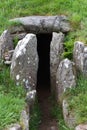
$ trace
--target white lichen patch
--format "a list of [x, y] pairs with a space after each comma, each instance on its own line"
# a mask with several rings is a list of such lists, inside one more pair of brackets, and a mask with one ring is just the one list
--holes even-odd
[[20, 79], [20, 75], [18, 75], [20, 74], [16, 75], [16, 80], [19, 80]]
[[87, 53], [87, 47], [85, 47], [84, 50], [85, 53]]
[[64, 64], [67, 69], [69, 67], [68, 63], [66, 63]]
[[24, 77], [23, 82], [25, 82], [25, 78]]
[[21, 65], [20, 61], [19, 64], [20, 65]]
[[29, 79], [31, 79], [31, 76], [29, 76]]
[[58, 81], [56, 81], [56, 84], [58, 84]]
[[30, 64], [30, 61], [28, 61], [28, 64]]
[[16, 85], [19, 86], [19, 82], [16, 82]]
[[33, 91], [29, 91], [26, 96], [31, 99], [34, 99], [36, 94], [36, 90], [31, 90]]

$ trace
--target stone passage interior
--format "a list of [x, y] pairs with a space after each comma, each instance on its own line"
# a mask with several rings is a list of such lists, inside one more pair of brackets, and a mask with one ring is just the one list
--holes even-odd
[[37, 79], [37, 89], [41, 89], [38, 87], [50, 87], [50, 45], [52, 38], [52, 34], [37, 34], [37, 49], [39, 60], [38, 66]]

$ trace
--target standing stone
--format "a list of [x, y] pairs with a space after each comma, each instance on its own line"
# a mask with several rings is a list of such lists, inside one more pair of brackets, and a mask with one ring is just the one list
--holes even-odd
[[69, 128], [74, 128], [76, 123], [75, 114], [74, 112], [69, 110], [69, 106], [67, 101], [68, 100], [64, 99], [62, 104], [63, 114], [64, 120], [66, 124]]
[[37, 74], [38, 62], [37, 47], [37, 40], [35, 35], [33, 34], [27, 34], [24, 39], [19, 41], [18, 44], [15, 49], [12, 60], [11, 69], [11, 76], [14, 77], [12, 78], [16, 80], [16, 84], [19, 85], [20, 83], [24, 84], [25, 88], [29, 90], [35, 89], [37, 80]]
[[61, 56], [64, 50], [63, 48], [64, 34], [62, 33], [57, 33], [53, 32], [52, 43], [51, 41], [50, 50], [50, 68], [51, 82], [52, 89], [54, 89], [56, 86], [56, 75], [57, 69], [61, 60]]
[[73, 55], [74, 61], [75, 62], [77, 71], [82, 72], [80, 73], [84, 73], [82, 74], [87, 77], [87, 46], [84, 45], [84, 43], [77, 41], [76, 43], [75, 41], [74, 47], [74, 51]]
[[75, 68], [74, 63], [67, 59], [65, 59], [61, 61], [58, 68], [56, 76], [56, 82], [57, 96], [59, 101], [61, 102], [61, 97], [68, 87], [69, 88], [75, 87], [76, 83], [75, 76], [75, 70], [74, 66]]
[[8, 30], [5, 30], [1, 36], [0, 37], [0, 58], [3, 58], [4, 60], [5, 56], [6, 54], [7, 56], [8, 51], [13, 50], [14, 46], [13, 43], [12, 38]]

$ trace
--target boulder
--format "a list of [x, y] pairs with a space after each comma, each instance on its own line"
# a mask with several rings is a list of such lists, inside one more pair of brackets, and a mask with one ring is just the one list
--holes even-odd
[[75, 64], [66, 58], [67, 59], [65, 59], [61, 61], [57, 70], [56, 79], [56, 89], [57, 95], [59, 102], [61, 102], [61, 98], [63, 94], [66, 90], [68, 88], [70, 88], [75, 87], [76, 83], [75, 68]]
[[10, 56], [8, 52], [9, 51], [14, 49], [14, 46], [12, 38], [9, 31], [7, 30], [5, 30], [0, 37], [0, 58], [4, 58], [3, 59], [8, 55], [9, 59], [10, 57]]
[[87, 124], [82, 124], [78, 125], [75, 129], [76, 130], [87, 130]]
[[60, 16], [32, 16], [17, 18], [11, 20], [9, 21], [17, 22], [23, 25], [25, 30], [28, 32], [36, 34], [41, 33], [49, 33], [56, 32], [60, 32], [60, 31], [65, 33], [70, 31], [70, 25], [68, 20], [66, 16], [62, 15]]
[[56, 87], [56, 75], [57, 69], [61, 60], [61, 56], [64, 50], [63, 48], [64, 34], [62, 33], [57, 33], [53, 32], [52, 40], [50, 46], [50, 71], [51, 83], [52, 89]]
[[87, 77], [87, 46], [85, 46], [85, 44], [81, 42], [77, 41], [76, 43], [75, 41], [74, 47], [74, 51], [73, 55], [74, 61], [76, 66], [77, 72], [81, 72], [83, 75]]
[[14, 79], [15, 79], [17, 85], [22, 84], [24, 84], [25, 88], [29, 90], [29, 91], [33, 89], [35, 89], [37, 80], [37, 76], [38, 62], [37, 47], [37, 40], [35, 35], [33, 34], [27, 34], [23, 40], [20, 40], [17, 45], [14, 52], [12, 59], [11, 68], [11, 75], [13, 78]]

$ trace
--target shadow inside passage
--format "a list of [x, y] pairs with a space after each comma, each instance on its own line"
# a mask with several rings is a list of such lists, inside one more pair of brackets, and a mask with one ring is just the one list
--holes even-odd
[[50, 89], [50, 45], [52, 38], [52, 34], [37, 34], [37, 49], [39, 60], [38, 65], [37, 80], [37, 90], [42, 89], [47, 89], [45, 88]]

